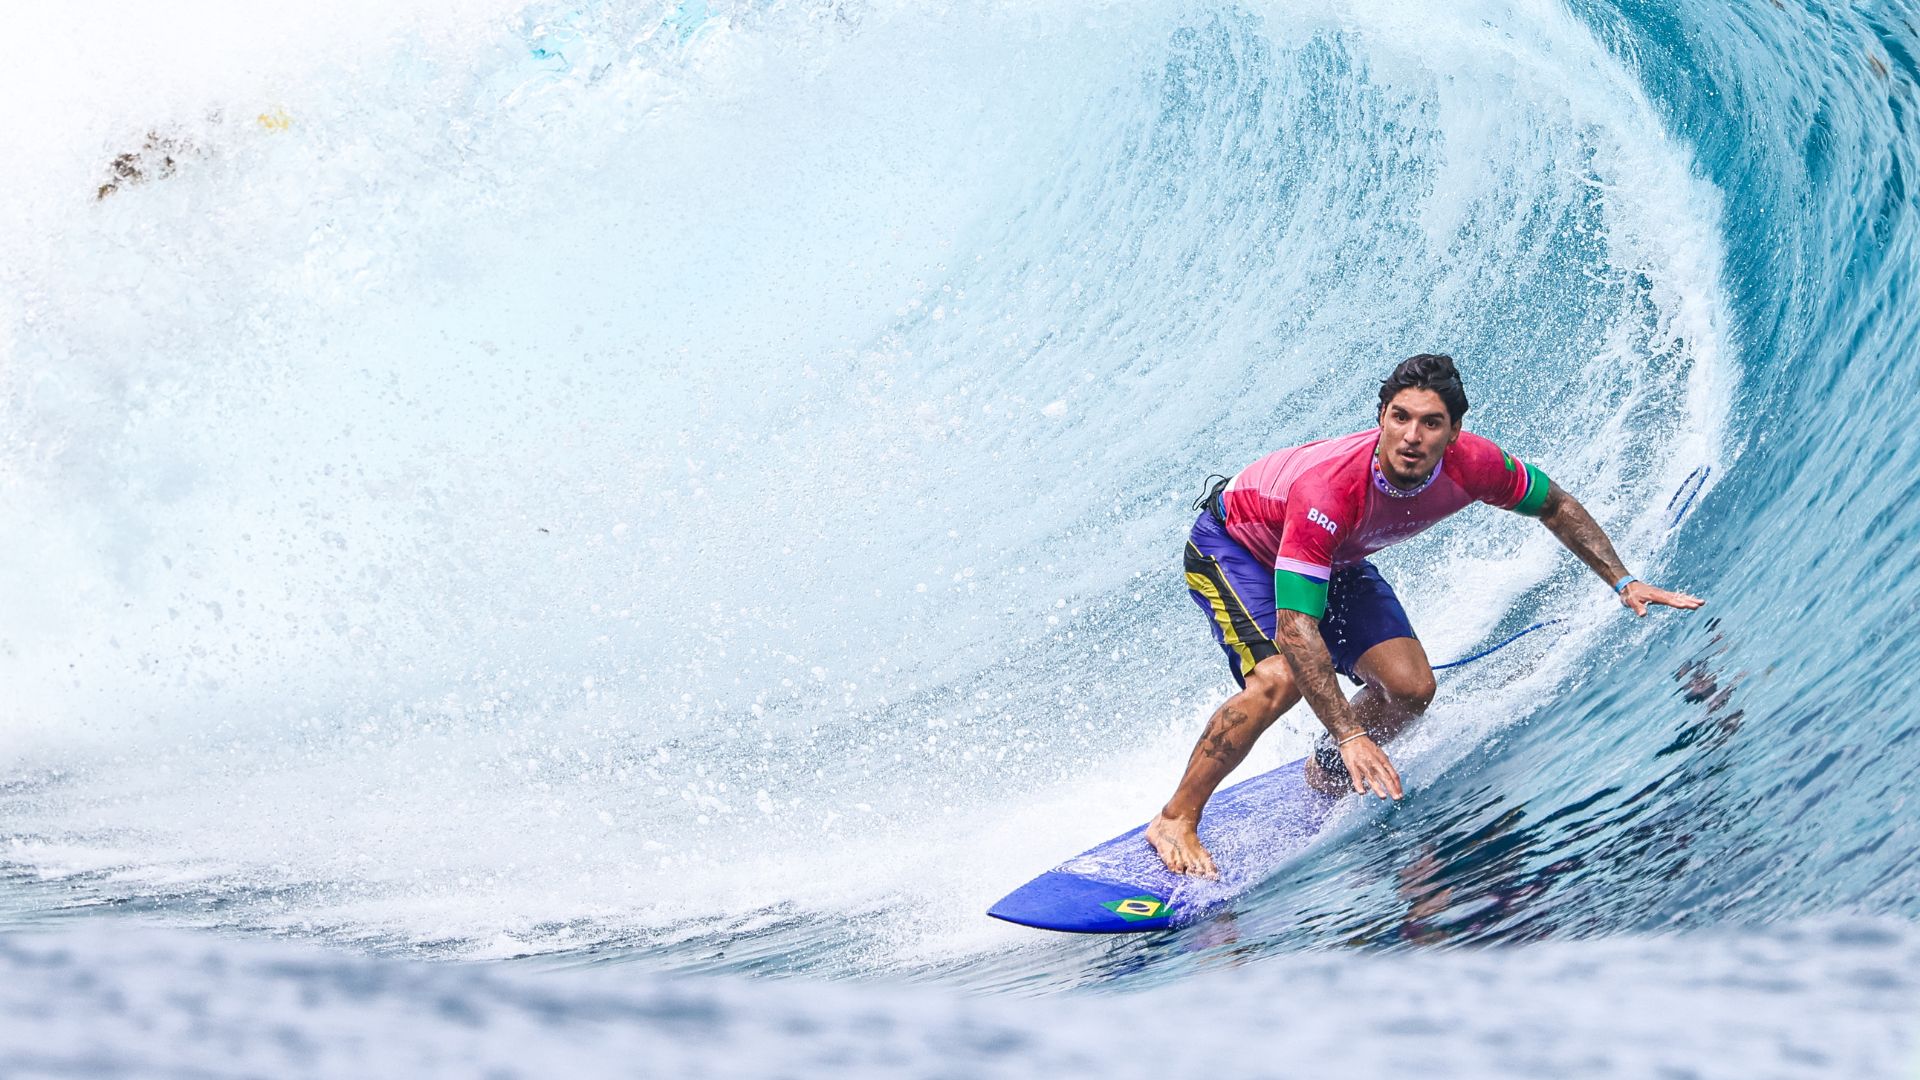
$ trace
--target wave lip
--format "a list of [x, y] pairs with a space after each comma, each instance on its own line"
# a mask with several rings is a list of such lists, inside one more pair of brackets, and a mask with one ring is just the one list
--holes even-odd
[[[917, 970], [1017, 983], [1020, 945], [976, 914], [1022, 876], [1144, 818], [1222, 684], [1170, 559], [1196, 479], [1278, 444], [1363, 426], [1382, 358], [1445, 347], [1471, 371], [1475, 427], [1539, 461], [1602, 514], [1637, 572], [1711, 594], [1713, 617], [1629, 625], [1547, 539], [1504, 519], [1431, 534], [1384, 559], [1435, 656], [1458, 656], [1544, 620], [1563, 622], [1456, 676], [1406, 758], [1422, 800], [1267, 890], [1244, 919], [1277, 945], [1620, 933], [1678, 921], [1805, 917], [1848, 905], [1913, 914], [1897, 801], [1910, 673], [1906, 431], [1878, 403], [1913, 380], [1912, 60], [1890, 5], [1817, 26], [1785, 8], [1738, 13], [1485, 3], [1449, 12], [1377, 0], [1229, 10], [1156, 3], [1093, 12], [781, 8], [705, 22], [683, 7], [652, 37], [594, 6], [471, 22], [394, 46], [358, 40], [277, 87], [168, 84], [153, 105], [203, 150], [104, 199], [57, 147], [9, 244], [0, 472], [5, 713], [8, 894], [36, 919], [64, 903], [142, 905], [168, 919], [461, 956], [618, 951], [702, 966], [718, 953], [833, 974]], [[146, 138], [153, 115], [130, 112], [86, 150], [96, 171]], [[1306, 717], [1273, 734], [1254, 768], [1302, 751]], [[1040, 982], [1136, 975], [1079, 955]], [[1831, 80], [1806, 43], [1857, 64]]]
[[[877, 7], [843, 22], [775, 10], [697, 34], [640, 40], [608, 9], [494, 28], [356, 56], [358, 77], [305, 70], [269, 126], [188, 109], [201, 157], [72, 211], [70, 253], [26, 263], [43, 285], [15, 332], [40, 379], [8, 399], [22, 433], [1, 529], [37, 569], [8, 572], [24, 621], [3, 630], [30, 763], [62, 779], [8, 796], [16, 864], [96, 899], [150, 903], [181, 918], [479, 955], [672, 942], [794, 911], [824, 927], [848, 910], [892, 913], [876, 940], [832, 949], [847, 969], [948, 963], [1009, 947], [974, 921], [1013, 863], [1038, 867], [1138, 822], [1221, 680], [1169, 566], [1194, 478], [1261, 448], [1364, 424], [1381, 360], [1445, 339], [1483, 387], [1474, 422], [1567, 478], [1643, 552], [1660, 550], [1657, 501], [1689, 471], [1718, 460], [1725, 370], [1712, 225], [1719, 208], [1624, 71], [1563, 11], [1493, 3], [1437, 21], [1403, 4], [1214, 13], [1168, 3], [1087, 16]], [[1446, 652], [1569, 607], [1551, 547], [1506, 520], [1428, 537], [1395, 553], [1404, 595]], [[1432, 769], [1578, 675], [1602, 629], [1591, 617], [1533, 650], [1527, 679], [1466, 678], [1414, 754]], [[1303, 730], [1276, 733], [1270, 753], [1298, 756]]]

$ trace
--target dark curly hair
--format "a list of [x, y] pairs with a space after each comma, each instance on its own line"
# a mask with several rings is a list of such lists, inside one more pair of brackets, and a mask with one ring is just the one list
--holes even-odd
[[1379, 395], [1382, 409], [1401, 391], [1409, 388], [1427, 389], [1438, 395], [1449, 412], [1451, 423], [1458, 425], [1470, 406], [1452, 357], [1442, 354], [1419, 354], [1402, 361], [1387, 379], [1381, 382]]

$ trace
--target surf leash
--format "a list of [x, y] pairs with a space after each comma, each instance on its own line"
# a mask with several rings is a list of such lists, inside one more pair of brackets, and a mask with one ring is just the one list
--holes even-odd
[[1711, 466], [1703, 465], [1692, 471], [1676, 490], [1667, 507], [1668, 516], [1667, 525], [1669, 530], [1677, 526], [1684, 517], [1711, 474]]
[[1446, 663], [1433, 666], [1432, 670], [1437, 671], [1458, 667], [1486, 657], [1516, 642], [1522, 638], [1539, 630], [1566, 622], [1562, 617], [1538, 622], [1489, 647], [1465, 657]]
[[[1673, 494], [1666, 509], [1668, 530], [1676, 527], [1685, 515], [1711, 475], [1711, 466], [1701, 465], [1691, 472]], [[1565, 618], [1554, 618], [1535, 623], [1484, 649], [1453, 661], [1433, 666], [1432, 670], [1439, 671], [1457, 667], [1482, 659], [1537, 631], [1566, 622]]]

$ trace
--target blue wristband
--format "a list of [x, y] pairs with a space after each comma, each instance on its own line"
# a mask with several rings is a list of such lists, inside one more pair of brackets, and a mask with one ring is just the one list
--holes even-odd
[[1617, 595], [1623, 595], [1625, 588], [1630, 584], [1640, 580], [1630, 573], [1614, 584], [1613, 588]]

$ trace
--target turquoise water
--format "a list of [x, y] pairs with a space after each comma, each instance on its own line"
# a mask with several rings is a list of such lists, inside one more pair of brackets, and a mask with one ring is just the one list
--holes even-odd
[[[45, 93], [10, 108], [0, 287], [0, 686], [0, 924], [80, 948], [128, 916], [231, 944], [262, 935], [443, 962], [495, 961], [563, 981], [578, 967], [929, 982], [950, 991], [1186, 988], [1209, 1001], [1218, 965], [1358, 964], [1355, 986], [1388, 987], [1420, 947], [1500, 942], [1472, 977], [1535, 986], [1534, 949], [1593, 950], [1593, 993], [1628, 992], [1653, 933], [1712, 970], [1742, 971], [1742, 941], [1823, 940], [1825, 919], [1860, 918], [1900, 943], [1917, 912], [1910, 783], [1916, 373], [1915, 10], [1902, 6], [1354, 2], [1223, 6], [1176, 2], [1087, 7], [395, 5], [329, 25], [127, 15], [20, 81]], [[1414, 793], [1396, 808], [1351, 808], [1325, 842], [1202, 931], [1124, 940], [1069, 940], [991, 924], [980, 912], [1012, 885], [1153, 812], [1227, 680], [1176, 569], [1199, 480], [1285, 443], [1358, 429], [1392, 360], [1436, 349], [1459, 359], [1474, 401], [1469, 426], [1537, 462], [1596, 511], [1640, 576], [1708, 597], [1704, 612], [1632, 620], [1534, 525], [1475, 511], [1380, 558], [1436, 659], [1463, 656], [1545, 618], [1555, 626], [1444, 677], [1433, 714], [1396, 754]], [[1850, 1010], [1840, 967], [1777, 992], [1817, 1016]], [[1297, 758], [1314, 726], [1304, 712], [1281, 721], [1248, 768]], [[118, 154], [137, 153], [139, 174], [100, 196]], [[1727, 1067], [1793, 1063], [1762, 1048]]]

